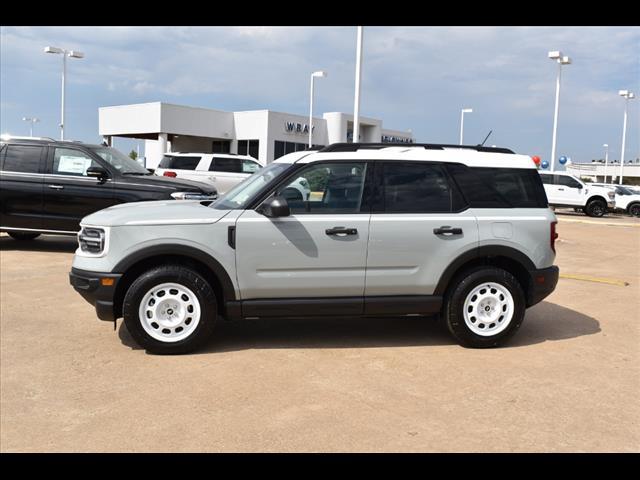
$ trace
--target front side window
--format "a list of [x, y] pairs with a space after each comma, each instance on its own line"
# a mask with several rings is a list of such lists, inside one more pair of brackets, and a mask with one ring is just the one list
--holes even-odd
[[6, 152], [3, 170], [12, 172], [31, 173], [38, 173], [40, 169], [40, 161], [43, 147], [39, 146], [23, 145], [8, 145], [6, 148]]
[[284, 197], [289, 205], [292, 214], [314, 214], [359, 213], [362, 205], [366, 167], [365, 162], [338, 162], [340, 163], [313, 164], [305, 168], [291, 180], [277, 190], [276, 195]]
[[54, 158], [53, 162], [52, 173], [60, 175], [82, 176], [86, 176], [87, 169], [90, 167], [99, 167], [100, 165], [86, 154], [78, 150], [63, 148], [55, 148]]
[[540, 174], [543, 184], [548, 185], [553, 185], [554, 183], [554, 175], [550, 174]]
[[250, 160], [242, 160], [242, 173], [254, 173], [259, 170], [262, 166], [258, 163]]
[[573, 178], [568, 176], [558, 175], [557, 178], [557, 184], [571, 188], [581, 188], [582, 186], [578, 181]]
[[393, 213], [439, 213], [459, 210], [462, 204], [457, 192], [450, 184], [447, 176], [441, 165], [422, 163], [389, 162], [383, 165], [384, 212]]

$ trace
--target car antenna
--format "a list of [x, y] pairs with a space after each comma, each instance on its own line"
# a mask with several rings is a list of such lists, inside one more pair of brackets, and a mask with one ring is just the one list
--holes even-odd
[[492, 131], [491, 129], [490, 131], [487, 135], [482, 143], [477, 146], [484, 146], [484, 144], [490, 135], [491, 135]]

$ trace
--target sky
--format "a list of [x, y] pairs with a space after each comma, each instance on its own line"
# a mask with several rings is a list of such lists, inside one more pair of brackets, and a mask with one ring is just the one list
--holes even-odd
[[[365, 26], [362, 70], [361, 115], [382, 119], [384, 128], [412, 131], [416, 141], [428, 143], [459, 143], [460, 108], [473, 108], [473, 113], [465, 114], [464, 137], [467, 144], [480, 143], [490, 130], [494, 131], [486, 142], [550, 160], [557, 65], [546, 57], [549, 50], [560, 50], [574, 62], [562, 68], [557, 156], [565, 155], [578, 162], [604, 157], [603, 143], [609, 144], [609, 160], [620, 158], [625, 102], [617, 90], [628, 89], [640, 96], [640, 27], [369, 27]], [[330, 111], [353, 113], [356, 46], [356, 27], [0, 27], [0, 134], [29, 135], [29, 125], [22, 117], [38, 117], [33, 134], [59, 138], [61, 56], [43, 53], [45, 45], [83, 51], [85, 59], [68, 59], [65, 137], [95, 143], [102, 141], [98, 133], [98, 107], [158, 101], [230, 111], [267, 109], [308, 116], [310, 72], [324, 69], [329, 76], [315, 80], [314, 117]], [[629, 101], [625, 159], [640, 157], [640, 99]], [[128, 153], [138, 142], [116, 138], [114, 146]]]

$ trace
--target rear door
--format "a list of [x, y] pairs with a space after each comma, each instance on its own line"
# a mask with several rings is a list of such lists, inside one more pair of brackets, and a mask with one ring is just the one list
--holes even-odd
[[376, 173], [378, 190], [371, 217], [368, 247], [365, 296], [431, 295], [445, 269], [456, 257], [478, 245], [478, 229], [475, 216], [468, 210], [460, 193], [443, 166], [437, 163], [423, 162], [390, 161], [378, 163]]
[[44, 207], [43, 224], [45, 229], [72, 232], [79, 231], [79, 222], [85, 216], [114, 204], [114, 182], [112, 177], [101, 180], [87, 176], [86, 172], [89, 167], [100, 167], [110, 171], [108, 167], [82, 150], [68, 147], [50, 147], [47, 171], [44, 177]]
[[566, 175], [555, 175], [555, 182], [558, 194], [558, 198], [560, 199], [560, 203], [567, 205], [584, 206], [584, 189], [582, 184], [575, 179]]
[[3, 149], [0, 158], [2, 162], [0, 172], [0, 226], [11, 228], [21, 228], [38, 230], [42, 228], [43, 198], [43, 174], [47, 147], [40, 145], [6, 144]]

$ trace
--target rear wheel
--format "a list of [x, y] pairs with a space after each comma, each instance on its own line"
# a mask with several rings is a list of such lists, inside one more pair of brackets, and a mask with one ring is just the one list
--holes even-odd
[[217, 313], [216, 298], [213, 290], [206, 280], [198, 273], [188, 268], [176, 265], [168, 265], [154, 268], [142, 274], [129, 288], [124, 298], [123, 311], [125, 325], [137, 343], [151, 353], [164, 354], [178, 354], [191, 352], [204, 344], [212, 335]]
[[594, 199], [589, 201], [585, 209], [586, 214], [591, 217], [602, 217], [606, 212], [606, 203], [602, 200], [598, 199]]
[[526, 301], [522, 287], [512, 274], [502, 269], [491, 267], [481, 267], [477, 269], [465, 272], [456, 279], [452, 289], [447, 296], [444, 315], [448, 329], [462, 346], [474, 348], [487, 348], [499, 346], [512, 336], [520, 327], [524, 318]]
[[636, 217], [640, 217], [640, 203], [637, 203], [630, 206], [629, 205], [628, 212], [629, 214]]
[[16, 240], [21, 241], [28, 241], [33, 240], [41, 235], [38, 233], [13, 232], [8, 232], [9, 236], [10, 236]]

